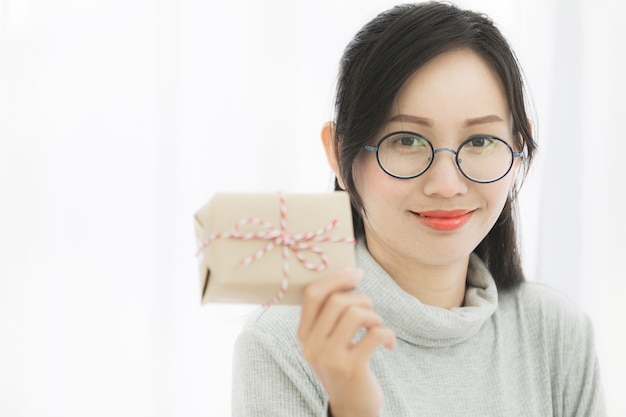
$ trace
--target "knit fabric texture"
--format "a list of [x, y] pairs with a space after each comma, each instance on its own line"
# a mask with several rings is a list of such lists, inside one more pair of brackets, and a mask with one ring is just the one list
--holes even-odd
[[[363, 243], [359, 242], [356, 249], [357, 264], [365, 273], [357, 290], [371, 296], [375, 310], [396, 333], [399, 342], [394, 350], [379, 348], [373, 354], [370, 364], [383, 389], [384, 401], [379, 417], [428, 416], [531, 416], [544, 417], [605, 416], [605, 410], [590, 319], [566, 298], [548, 287], [537, 283], [524, 283], [513, 290], [499, 293], [492, 277], [482, 261], [474, 254], [470, 260], [464, 306], [448, 310], [426, 305], [402, 290], [371, 256]], [[264, 309], [250, 319], [236, 342], [234, 355], [232, 409], [235, 417], [263, 417], [328, 416], [328, 400], [323, 388], [302, 356], [296, 333], [300, 315], [299, 306], [275, 306]]]

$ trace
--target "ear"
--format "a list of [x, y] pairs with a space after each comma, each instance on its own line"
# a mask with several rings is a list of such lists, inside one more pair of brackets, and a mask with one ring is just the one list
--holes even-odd
[[340, 173], [338, 159], [341, 153], [341, 144], [339, 143], [335, 144], [335, 136], [336, 126], [334, 122], [328, 122], [324, 124], [321, 133], [321, 138], [328, 163], [335, 175], [341, 188], [345, 190], [345, 187]]
[[[513, 184], [514, 184], [512, 188], [517, 188], [519, 191], [519, 187], [522, 183], [518, 184], [517, 179], [518, 173], [522, 168], [524, 161], [518, 159], [518, 160], [515, 161], [514, 170]], [[531, 138], [534, 133], [534, 125], [531, 119], [529, 117], [527, 120], [527, 126], [530, 132]], [[520, 150], [525, 154], [526, 152], [526, 144], [524, 144], [524, 147]], [[521, 181], [523, 182], [523, 178]], [[520, 135], [521, 137], [521, 132]]]

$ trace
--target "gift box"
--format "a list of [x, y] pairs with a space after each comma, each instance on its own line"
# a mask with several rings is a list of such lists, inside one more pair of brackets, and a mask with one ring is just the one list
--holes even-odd
[[264, 304], [300, 304], [302, 288], [312, 281], [336, 269], [354, 266], [354, 240], [349, 196], [344, 191], [322, 194], [252, 194], [218, 193], [195, 214], [195, 227], [198, 244], [198, 259], [203, 303], [214, 302]]

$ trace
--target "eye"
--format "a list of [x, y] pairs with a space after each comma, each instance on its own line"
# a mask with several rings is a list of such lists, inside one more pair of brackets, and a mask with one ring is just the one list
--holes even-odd
[[466, 146], [477, 147], [484, 147], [495, 144], [495, 142], [493, 139], [486, 137], [476, 137], [472, 139], [466, 144]]
[[425, 139], [418, 136], [406, 135], [402, 135], [404, 136], [399, 136], [393, 139], [393, 145], [399, 145], [403, 147], [412, 147], [412, 148], [421, 146], [425, 146], [427, 142]]
[[474, 154], [482, 156], [486, 156], [490, 154], [498, 144], [500, 142], [496, 139], [491, 137], [485, 136], [478, 136], [473, 138], [472, 138], [463, 146], [463, 150], [465, 153], [470, 152]]

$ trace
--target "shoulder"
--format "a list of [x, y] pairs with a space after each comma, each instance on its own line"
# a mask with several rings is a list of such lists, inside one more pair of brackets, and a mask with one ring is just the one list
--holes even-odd
[[233, 361], [233, 402], [236, 412], [232, 415], [321, 415], [324, 408], [324, 392], [301, 354], [301, 348], [296, 336], [300, 313], [300, 306], [274, 306], [262, 310], [251, 316], [235, 342]]
[[243, 332], [270, 332], [276, 336], [287, 335], [294, 335], [299, 323], [301, 308], [300, 306], [273, 306], [258, 310], [249, 317], [243, 328]]
[[499, 296], [503, 303], [515, 304], [517, 309], [522, 309], [527, 313], [542, 315], [549, 314], [554, 317], [555, 314], [565, 319], [581, 319], [585, 314], [578, 305], [566, 296], [557, 290], [545, 284], [534, 282], [524, 282], [514, 289], [502, 292]]
[[290, 379], [303, 380], [302, 375], [307, 373], [308, 369], [301, 356], [299, 343], [296, 337], [296, 332], [299, 315], [299, 307], [282, 306], [273, 306], [262, 310], [252, 315], [244, 326], [235, 343], [233, 355], [235, 373], [242, 375], [241, 379], [249, 383], [251, 379], [268, 380], [281, 380], [286, 373]]
[[539, 356], [560, 379], [578, 378], [587, 370], [594, 370], [597, 366], [592, 322], [586, 312], [569, 298], [551, 287], [539, 283], [525, 282], [515, 289], [503, 292], [499, 297], [498, 315], [500, 320], [500, 326], [507, 329], [507, 334], [515, 340], [520, 350], [531, 352], [535, 357]]
[[250, 354], [257, 355], [263, 352], [272, 356], [281, 355], [281, 352], [299, 352], [300, 347], [296, 337], [297, 328], [299, 323], [300, 313], [301, 308], [298, 306], [274, 306], [257, 311], [251, 315], [244, 326], [236, 341], [236, 351], [246, 351]]
[[563, 410], [564, 415], [605, 415], [602, 391], [592, 323], [586, 312], [571, 300], [553, 288], [540, 283], [526, 282], [515, 289], [504, 292], [499, 297], [502, 302], [502, 308], [498, 308], [501, 319], [501, 326], [508, 328], [508, 335], [515, 340], [517, 353], [536, 360], [526, 362], [538, 364], [537, 368], [549, 373], [544, 377], [549, 379], [555, 406]]
[[515, 320], [520, 331], [524, 333], [530, 332], [537, 336], [563, 342], [574, 339], [583, 340], [591, 340], [593, 331], [591, 321], [585, 311], [573, 301], [558, 291], [544, 284], [533, 282], [524, 282], [514, 289], [508, 290], [499, 294], [499, 313], [506, 317]]
[[244, 326], [235, 343], [233, 355], [232, 392], [233, 416], [266, 416], [323, 415], [325, 396], [323, 389], [316, 379], [301, 354], [301, 350], [296, 335], [300, 314], [300, 306], [271, 306], [252, 315]]

